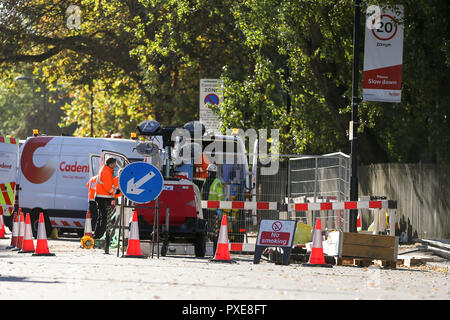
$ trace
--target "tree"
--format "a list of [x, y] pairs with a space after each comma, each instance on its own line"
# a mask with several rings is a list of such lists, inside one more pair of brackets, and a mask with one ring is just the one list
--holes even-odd
[[[254, 68], [239, 78], [224, 73], [226, 92], [225, 106], [220, 113], [225, 126], [257, 127], [266, 126], [280, 129], [284, 150], [293, 153], [326, 153], [339, 150], [348, 152], [350, 147], [346, 133], [350, 118], [351, 86], [353, 1], [282, 1], [270, 2], [262, 1], [239, 1], [234, 8], [234, 15], [246, 37], [246, 45], [251, 52]], [[405, 28], [403, 78], [403, 102], [399, 104], [364, 102], [360, 108], [359, 154], [361, 163], [372, 163], [392, 161], [413, 161], [446, 162], [450, 160], [448, 86], [449, 79], [448, 20], [449, 6], [446, 1], [374, 1], [378, 5], [401, 4], [405, 7]], [[363, 48], [360, 49], [360, 61], [363, 61]], [[366, 6], [362, 6], [363, 16]], [[361, 19], [361, 27], [366, 22]], [[360, 43], [364, 43], [362, 33]]]
[[55, 88], [50, 91], [46, 85], [29, 73], [26, 66], [19, 65], [7, 73], [0, 85], [0, 115], [1, 119], [0, 134], [4, 136], [10, 135], [16, 138], [23, 139], [31, 135], [34, 129], [39, 129], [40, 132], [49, 135], [72, 134], [75, 129], [73, 125], [63, 129], [59, 125], [64, 114], [61, 108], [66, 102], [70, 101], [70, 97], [59, 88]]
[[[94, 92], [95, 105], [102, 110], [98, 115], [110, 112], [108, 120], [115, 119], [118, 123], [105, 122], [106, 117], [95, 117], [95, 127], [107, 132], [113, 128], [120, 131], [126, 131], [144, 119], [151, 117], [172, 125], [181, 125], [198, 117], [198, 94], [199, 80], [201, 76], [219, 77], [223, 64], [243, 60], [239, 52], [239, 34], [229, 20], [229, 11], [220, 9], [230, 5], [233, 1], [187, 1], [163, 0], [143, 1], [135, 0], [95, 1], [91, 0], [67, 1], [4, 1], [0, 26], [0, 39], [3, 44], [0, 49], [0, 63], [13, 64], [19, 61], [27, 61], [44, 70], [43, 76], [51, 83], [57, 79], [59, 84], [71, 89], [73, 97], [76, 91], [80, 91], [73, 104], [64, 107], [68, 114], [64, 124], [79, 123], [77, 134], [86, 135], [90, 124], [88, 99], [89, 89]], [[68, 29], [66, 25], [66, 10], [72, 3], [81, 9], [81, 22], [79, 28]], [[127, 127], [122, 123], [131, 123]]]
[[[65, 106], [64, 125], [78, 124], [77, 135], [88, 135], [90, 131], [90, 111], [93, 100], [95, 136], [111, 131], [120, 131], [125, 137], [141, 120], [153, 118], [165, 124], [179, 125], [198, 118], [199, 78], [223, 78], [225, 82], [225, 104], [218, 112], [224, 128], [279, 128], [283, 153], [326, 153], [340, 150], [348, 153], [350, 145], [347, 134], [350, 117], [352, 50], [353, 0], [279, 0], [275, 1], [255, 0], [110, 0], [46, 1], [4, 0], [0, 9], [0, 63], [4, 70], [20, 62], [29, 62], [48, 86], [60, 86], [74, 99]], [[399, 104], [363, 102], [360, 108], [359, 149], [361, 164], [391, 161], [413, 162], [417, 161], [446, 162], [450, 161], [449, 90], [449, 28], [448, 24], [449, 4], [443, 0], [374, 0], [373, 4], [402, 4], [405, 9], [405, 30], [403, 76], [403, 101]], [[80, 8], [81, 18], [79, 27], [68, 29], [66, 9], [72, 4]], [[362, 17], [369, 2], [363, 2]]]

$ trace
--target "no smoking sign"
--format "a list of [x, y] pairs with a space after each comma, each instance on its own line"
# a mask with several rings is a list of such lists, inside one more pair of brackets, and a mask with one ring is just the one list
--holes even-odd
[[273, 231], [280, 231], [282, 227], [282, 223], [279, 221], [277, 221], [273, 223], [272, 226]]
[[295, 233], [296, 227], [296, 221], [288, 220], [262, 220], [260, 226], [255, 249], [254, 263], [256, 264], [259, 263], [260, 257], [262, 252], [264, 248], [269, 247], [279, 247], [283, 248], [283, 264], [288, 264], [290, 253], [292, 246], [293, 238]]

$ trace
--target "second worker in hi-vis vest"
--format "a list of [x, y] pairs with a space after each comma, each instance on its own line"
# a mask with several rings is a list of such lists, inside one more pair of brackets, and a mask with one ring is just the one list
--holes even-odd
[[114, 169], [116, 165], [116, 159], [111, 157], [106, 160], [106, 164], [100, 169], [97, 180], [95, 200], [97, 204], [98, 213], [98, 217], [97, 222], [95, 227], [94, 238], [98, 239], [102, 237], [106, 230], [107, 224], [108, 214], [111, 210], [112, 207], [111, 202], [115, 199], [114, 194], [115, 194], [114, 177]]
[[[214, 164], [210, 164], [207, 168], [207, 176], [202, 188], [201, 192], [202, 196], [202, 200], [215, 201], [225, 201], [225, 195], [224, 186], [221, 180], [217, 176], [217, 166]], [[214, 255], [217, 245], [218, 235], [220, 227], [221, 216], [222, 212], [220, 209], [203, 209], [203, 214], [206, 219], [208, 223], [207, 228], [210, 238], [214, 243]]]
[[86, 185], [88, 190], [88, 193], [89, 209], [92, 221], [92, 225], [95, 227], [98, 215], [97, 204], [95, 200], [96, 189], [96, 185], [98, 176], [96, 175], [92, 177], [89, 180]]

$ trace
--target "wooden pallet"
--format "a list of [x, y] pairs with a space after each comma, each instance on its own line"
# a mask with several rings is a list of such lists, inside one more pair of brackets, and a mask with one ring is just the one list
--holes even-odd
[[389, 269], [395, 269], [397, 265], [396, 261], [387, 260], [373, 259], [368, 258], [348, 257], [336, 257], [336, 265], [339, 266], [349, 266], [364, 267], [368, 267], [371, 265], [376, 264], [384, 268]]
[[377, 259], [389, 261], [396, 261], [398, 248], [398, 237], [391, 236], [350, 233], [343, 232], [345, 233], [340, 233], [339, 240], [339, 257], [348, 257], [366, 259]]

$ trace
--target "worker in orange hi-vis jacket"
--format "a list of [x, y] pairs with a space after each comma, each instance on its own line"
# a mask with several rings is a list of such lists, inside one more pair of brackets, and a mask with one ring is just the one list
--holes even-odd
[[97, 204], [98, 212], [98, 217], [96, 225], [94, 234], [94, 238], [98, 239], [102, 237], [105, 232], [107, 227], [108, 215], [112, 208], [112, 200], [114, 200], [115, 187], [114, 186], [114, 169], [116, 165], [116, 159], [111, 157], [106, 160], [106, 164], [101, 168], [97, 179], [95, 200]]
[[123, 170], [123, 168], [118, 171], [118, 175], [114, 178], [114, 185], [115, 189], [114, 196], [117, 200], [119, 198], [122, 196], [122, 193], [119, 187], [119, 179], [120, 175]]
[[206, 154], [202, 153], [202, 155], [194, 160], [194, 170], [193, 175], [196, 180], [200, 180], [205, 181], [207, 177], [207, 169], [209, 165], [211, 162], [209, 158]]
[[88, 193], [89, 209], [91, 217], [92, 225], [95, 226], [97, 221], [98, 213], [97, 204], [95, 200], [96, 189], [97, 179], [98, 175], [94, 175], [96, 176], [91, 177], [87, 183], [86, 185], [88, 189]]

